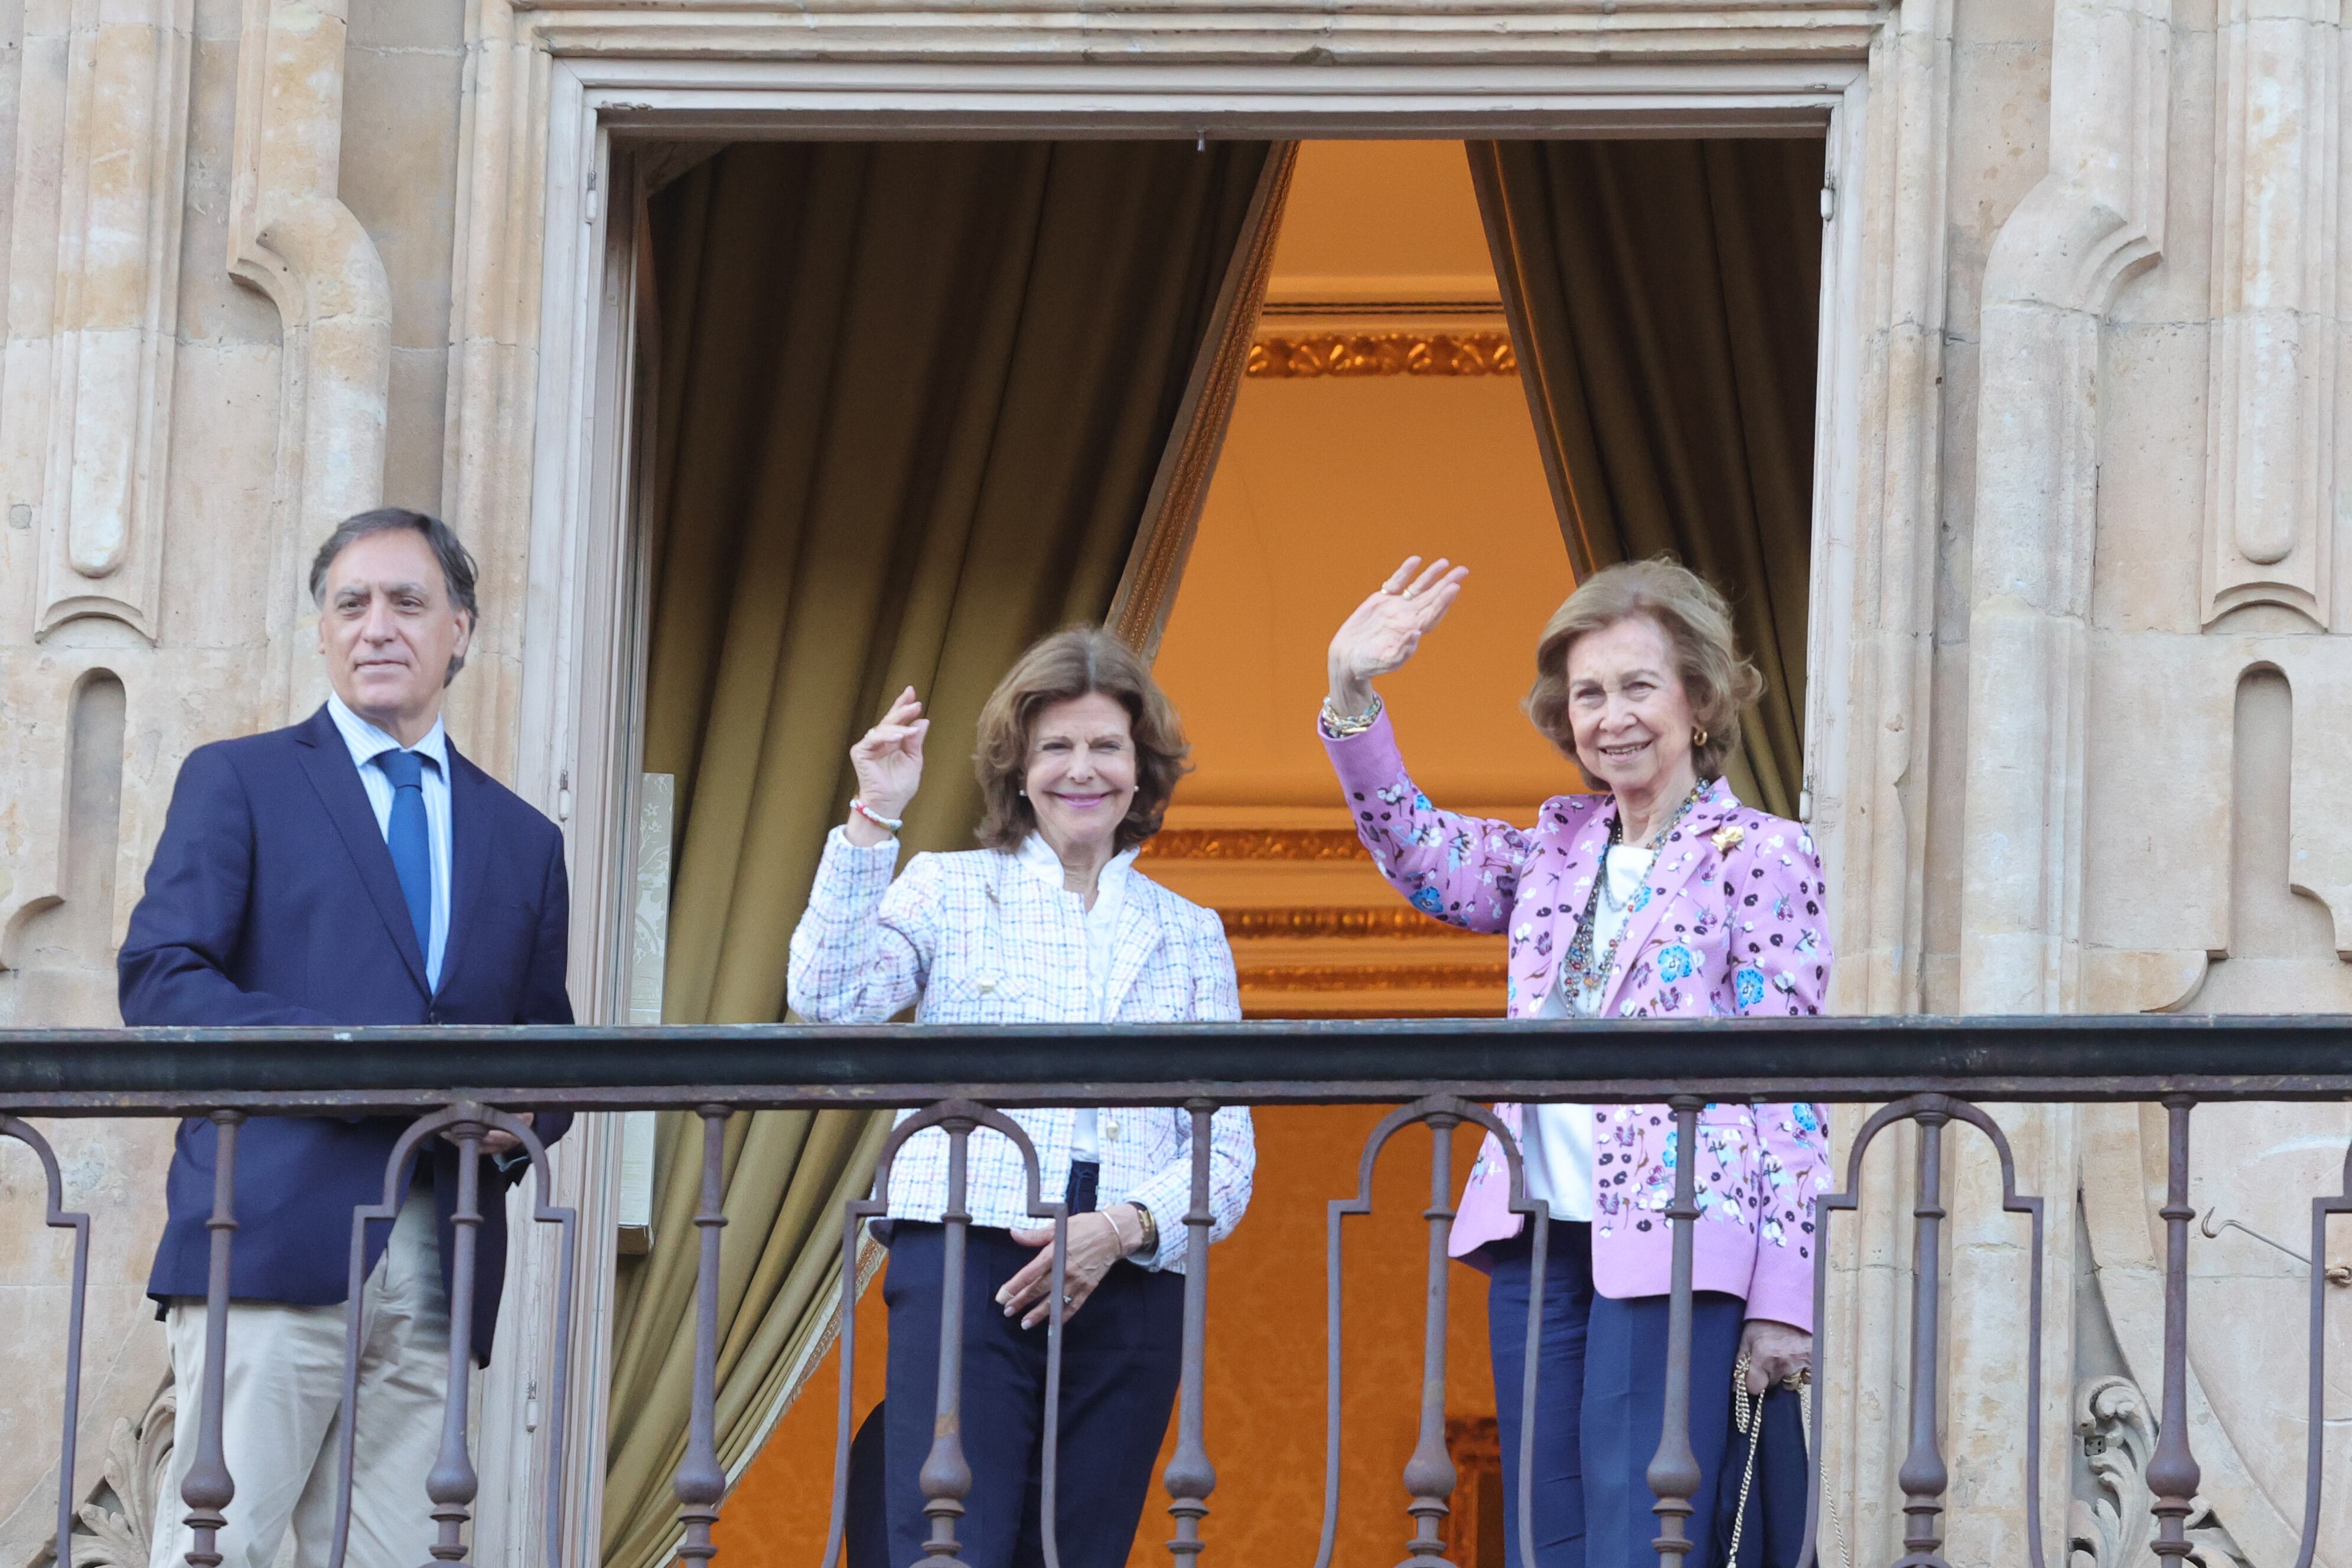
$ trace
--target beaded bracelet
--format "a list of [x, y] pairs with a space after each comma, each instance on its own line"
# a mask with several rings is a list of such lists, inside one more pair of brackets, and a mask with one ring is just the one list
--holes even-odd
[[904, 826], [903, 819], [895, 820], [882, 815], [865, 805], [862, 800], [853, 799], [850, 810], [894, 834], [902, 831]]

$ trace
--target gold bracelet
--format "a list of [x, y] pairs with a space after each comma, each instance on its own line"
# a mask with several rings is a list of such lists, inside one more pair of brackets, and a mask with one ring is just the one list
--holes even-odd
[[1324, 734], [1332, 738], [1346, 738], [1367, 732], [1377, 721], [1383, 711], [1383, 699], [1375, 692], [1369, 708], [1360, 715], [1349, 716], [1340, 714], [1328, 695], [1320, 709], [1319, 723]]
[[1135, 1255], [1156, 1255], [1158, 1249], [1158, 1228], [1156, 1221], [1147, 1205], [1129, 1198], [1129, 1205], [1135, 1208], [1139, 1218], [1140, 1234]]

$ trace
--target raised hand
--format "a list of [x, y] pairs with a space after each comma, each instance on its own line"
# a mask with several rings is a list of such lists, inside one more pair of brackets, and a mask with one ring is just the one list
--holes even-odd
[[1328, 666], [1331, 703], [1342, 713], [1358, 714], [1370, 706], [1372, 679], [1401, 667], [1413, 654], [1423, 636], [1443, 620], [1459, 593], [1469, 570], [1440, 558], [1424, 567], [1420, 557], [1408, 557], [1375, 592], [1366, 598], [1339, 627], [1329, 646]]
[[[919, 787], [923, 760], [923, 743], [930, 720], [921, 716], [922, 706], [911, 685], [901, 694], [880, 722], [852, 746], [850, 756], [856, 779], [859, 801], [875, 815], [899, 820]], [[877, 843], [891, 835], [858, 810], [852, 810], [847, 825], [848, 836], [856, 843]]]

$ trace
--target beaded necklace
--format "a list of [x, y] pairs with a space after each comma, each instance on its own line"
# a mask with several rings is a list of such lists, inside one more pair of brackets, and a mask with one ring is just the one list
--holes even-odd
[[[1608, 880], [1608, 851], [1622, 843], [1622, 812], [1611, 821], [1608, 838], [1592, 880], [1592, 887], [1575, 935], [1563, 956], [1558, 983], [1570, 1004], [1584, 992], [1601, 990], [1614, 967], [1619, 948], [1630, 922], [1622, 923], [1596, 963], [1593, 948], [1593, 935], [1599, 905]], [[1666, 839], [1704, 796], [1707, 781], [1699, 780], [1667, 821], [1659, 828], [1643, 847], [1654, 855]], [[1630, 903], [1637, 909], [1646, 900], [1639, 894]]]

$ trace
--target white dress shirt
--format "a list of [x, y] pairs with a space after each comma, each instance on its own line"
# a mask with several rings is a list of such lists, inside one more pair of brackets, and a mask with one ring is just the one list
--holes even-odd
[[[1084, 915], [1087, 941], [1087, 982], [1092, 1022], [1107, 1022], [1107, 989], [1128, 881], [1139, 852], [1132, 848], [1113, 857], [1098, 873], [1095, 903]], [[1018, 857], [1023, 867], [1057, 893], [1066, 893], [1066, 872], [1060, 858], [1040, 833], [1033, 831], [1022, 845]], [[1100, 1162], [1099, 1115], [1093, 1108], [1075, 1110], [1071, 1155], [1074, 1160]]]
[[[438, 990], [449, 926], [452, 851], [448, 747], [444, 726], [439, 719], [412, 750], [425, 762], [421, 775], [433, 877], [429, 939], [425, 953], [428, 988]], [[390, 779], [372, 759], [385, 752], [402, 749], [395, 738], [355, 714], [336, 695], [328, 695], [328, 710], [347, 746], [373, 811], [380, 832], [387, 838], [394, 791]]]
[[[1586, 1104], [1547, 1104], [1528, 1107], [1522, 1118], [1524, 1167], [1528, 1196], [1547, 1202], [1554, 1220], [1590, 1222], [1593, 1215], [1594, 1148], [1593, 1109]], [[1597, 961], [1626, 926], [1632, 904], [1655, 859], [1655, 851], [1614, 844], [1603, 853], [1607, 890], [1595, 903], [1591, 950]], [[1585, 986], [1570, 996], [1562, 980], [1556, 980], [1536, 1016], [1544, 1019], [1598, 1016], [1605, 995], [1606, 976], [1600, 986]]]

